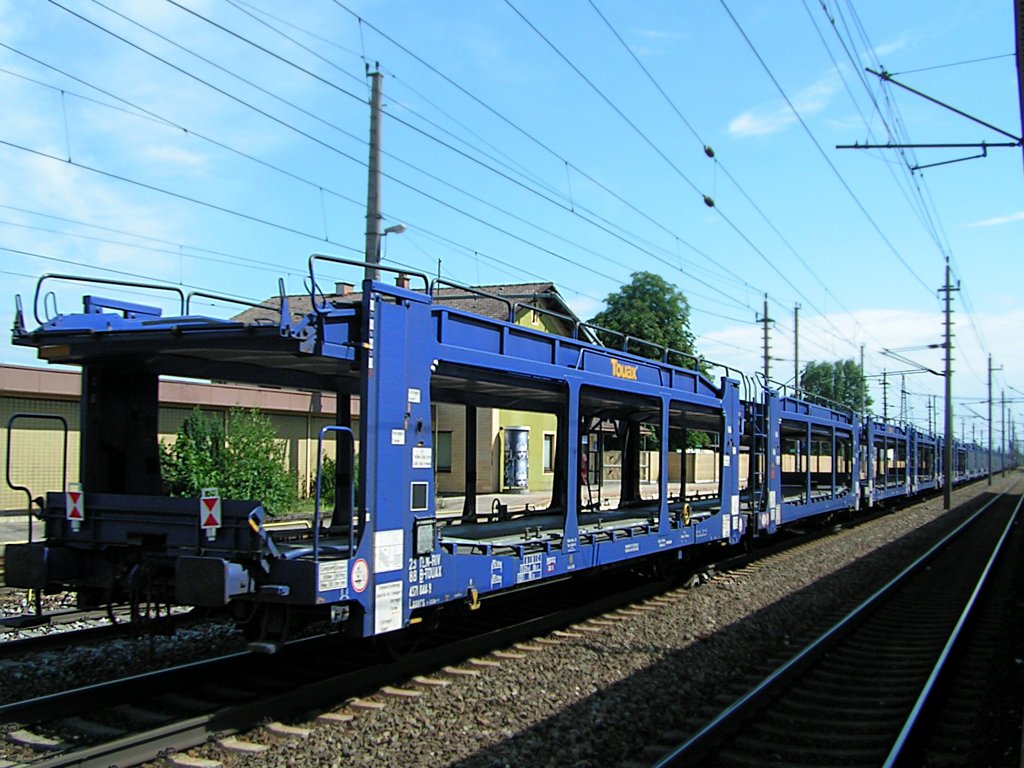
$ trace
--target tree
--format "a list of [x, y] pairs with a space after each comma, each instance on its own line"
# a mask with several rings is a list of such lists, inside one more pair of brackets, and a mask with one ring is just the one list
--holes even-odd
[[862, 368], [852, 359], [831, 362], [823, 362], [811, 361], [805, 366], [800, 378], [800, 386], [807, 394], [840, 404], [855, 411], [867, 411], [873, 403], [867, 392], [866, 380]]
[[222, 498], [229, 498], [261, 501], [269, 514], [286, 512], [296, 497], [296, 481], [284, 465], [285, 445], [278, 439], [269, 418], [255, 410], [232, 409], [229, 415], [229, 429], [226, 434], [218, 418], [207, 418], [196, 407], [179, 429], [174, 444], [161, 444], [161, 471], [165, 491], [172, 496], [198, 496], [202, 488], [217, 487]]
[[[685, 295], [659, 275], [644, 271], [631, 274], [631, 281], [605, 299], [606, 309], [590, 320], [592, 324], [684, 354], [668, 353], [668, 362], [699, 371], [707, 376], [707, 366], [697, 362], [694, 337], [689, 327], [690, 307]], [[661, 359], [661, 350], [651, 345], [633, 342], [628, 347], [628, 351], [641, 356], [656, 359]], [[710, 437], [705, 433], [689, 429], [686, 434], [686, 448], [701, 448], [710, 444]], [[605, 345], [623, 349], [623, 339], [615, 334], [598, 331], [598, 337]], [[669, 448], [673, 450], [680, 446], [670, 437]]]
[[[690, 306], [684, 294], [658, 275], [644, 271], [631, 274], [631, 282], [611, 294], [605, 299], [606, 309], [591, 319], [590, 323], [636, 338], [695, 356], [694, 337], [689, 328]], [[630, 344], [629, 351], [645, 357], [660, 358], [660, 351], [648, 344]], [[613, 334], [597, 332], [599, 337], [606, 345], [622, 348], [622, 340]], [[695, 367], [692, 359], [671, 359], [670, 362]]]

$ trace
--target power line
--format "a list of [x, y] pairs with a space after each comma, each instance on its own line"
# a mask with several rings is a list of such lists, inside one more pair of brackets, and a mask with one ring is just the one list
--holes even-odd
[[[326, 148], [331, 150], [352, 161], [365, 167], [366, 163], [294, 126], [238, 97], [177, 66], [94, 22], [72, 11], [68, 12], [159, 61], [215, 90], [233, 100], [267, 117], [281, 125], [292, 130]], [[558, 259], [580, 267], [584, 265], [545, 247], [539, 245], [496, 225], [492, 224], [408, 183], [392, 175], [384, 174], [386, 178], [419, 194], [436, 203], [468, 217], [482, 224], [552, 256]], [[287, 230], [297, 234], [312, 235], [281, 225], [275, 225], [267, 221], [236, 212], [229, 209], [165, 190], [114, 174], [109, 173], [96, 168], [79, 163], [73, 163], [74, 165], [122, 180], [179, 197], [197, 203], [245, 217]], [[589, 271], [599, 275], [615, 283], [620, 282], [609, 275], [589, 267]], [[357, 249], [336, 243], [325, 237], [325, 241], [356, 252], [363, 253]], [[113, 11], [117, 15], [151, 32], [148, 28], [117, 12]], [[31, 152], [36, 151], [8, 142], [0, 142]], [[183, 49], [187, 50], [175, 42], [156, 33], [152, 33]], [[53, 4], [67, 10], [55, 0], [48, 0]], [[35, 153], [55, 159], [59, 159], [41, 152]], [[209, 61], [191, 51], [187, 51], [205, 61]], [[238, 78], [258, 88], [260, 87], [242, 78]], [[218, 65], [208, 62], [227, 72], [233, 74]], [[98, 4], [103, 5], [97, 0], [92, 0]]]
[[[305, 137], [313, 140], [324, 146], [365, 167], [364, 162], [332, 146], [327, 144], [290, 124], [256, 107], [250, 103], [231, 94], [226, 91], [148, 51], [99, 25], [76, 14], [74, 14], [141, 51], [213, 89], [273, 120]], [[387, 178], [441, 205], [470, 218], [482, 224], [540, 250], [559, 259], [577, 266], [584, 266], [577, 262], [553, 251], [512, 233], [508, 230], [486, 221], [444, 201], [439, 198], [392, 175], [384, 174]], [[230, 75], [292, 107], [312, 116], [311, 114], [284, 99], [275, 95], [246, 79], [145, 26], [138, 22], [118, 12], [108, 8], [99, 0], [92, 0], [97, 4], [163, 40], [169, 43]], [[459, 191], [524, 223], [567, 242], [571, 242], [522, 218], [471, 194], [462, 188], [444, 181], [438, 177], [418, 167], [392, 155], [387, 155], [439, 182]], [[196, 17], [204, 20], [216, 27], [227, 32], [238, 39], [247, 42], [261, 51], [271, 53], [274, 57], [307, 74], [311, 74], [307, 70], [292, 63], [286, 59], [251, 41], [247, 38], [224, 27], [189, 9], [184, 9]], [[429, 138], [503, 176], [514, 183], [519, 183], [476, 159], [472, 158], [433, 136], [419, 131]], [[601, 229], [658, 260], [672, 266], [652, 252], [648, 251], [625, 239], [606, 228], [590, 222]], [[578, 247], [627, 270], [631, 268], [622, 263], [574, 243]], [[320, 121], [352, 138], [359, 139], [352, 134], [322, 120]], [[590, 270], [613, 282], [619, 282], [616, 278], [591, 268]], [[392, 115], [393, 119], [418, 131], [419, 129], [396, 116]], [[713, 289], [716, 288], [709, 283], [691, 275], [691, 278]], [[734, 299], [723, 292], [722, 295], [745, 308], [744, 304]], [[318, 80], [325, 82], [324, 78], [312, 74]], [[354, 96], [351, 92], [339, 89], [347, 95]], [[523, 187], [536, 194], [541, 194], [527, 187]], [[173, 0], [167, 0], [177, 6], [182, 7]], [[540, 196], [550, 202], [555, 202], [542, 195]], [[351, 201], [351, 199], [339, 194], [344, 199]], [[49, 1], [62, 7], [53, 0]]]
[[0, 139], [0, 144], [34, 155], [95, 173], [108, 178], [131, 184], [220, 212], [225, 213], [286, 232], [328, 242], [338, 247], [361, 254], [362, 250], [333, 241], [327, 238], [322, 238], [292, 227], [238, 211], [207, 201], [169, 190], [73, 160], [68, 160], [49, 153], [34, 149], [12, 142]]
[[913, 269], [884, 233], [838, 170], [812, 132], [809, 127], [764, 60], [760, 53], [729, 8], [725, 0], [720, 0], [721, 5], [760, 64], [785, 101], [796, 118], [828, 166], [859, 209], [885, 244], [907, 270], [923, 288], [931, 294], [932, 290], [928, 285]]
[[506, 5], [558, 55], [624, 122], [631, 127], [636, 134], [684, 181], [705, 201], [709, 199], [685, 173], [651, 140], [643, 130], [633, 121], [599, 88], [546, 36], [509, 0], [505, 0]]
[[[618, 115], [678, 174], [696, 191], [701, 194], [706, 204], [714, 208], [719, 215], [748, 246], [793, 290], [810, 306], [829, 322], [824, 312], [794, 284], [792, 280], [739, 228], [737, 224], [696, 187], [694, 183], [672, 162], [636, 124], [571, 60], [520, 11], [513, 4], [510, 0], [505, 0], [506, 4], [593, 90]], [[676, 110], [688, 127], [692, 128], [679, 111]], [[807, 266], [803, 259], [796, 253], [798, 259]], [[641, 68], [651, 77], [641, 63]], [[657, 85], [659, 91], [664, 95], [664, 91]]]
[[[611, 23], [592, 0], [588, 0], [589, 4], [652, 84], [707, 153], [710, 148], [686, 117]], [[828, 295], [832, 297], [844, 310], [848, 312], [830, 290], [828, 286], [796, 250], [759, 206], [753, 200], [742, 185], [738, 182], [719, 159], [715, 155], [712, 159], [741, 194], [804, 267], [815, 279]]]
[[[608, 234], [671, 268], [675, 266], [655, 253], [620, 235], [610, 228], [617, 229], [638, 240], [643, 239], [586, 208], [580, 208], [607, 226], [603, 225], [584, 216], [577, 211], [575, 206], [567, 206], [539, 192], [533, 188], [484, 163], [442, 140], [414, 126], [399, 116], [390, 112], [385, 112], [392, 120], [413, 130], [427, 138], [440, 144], [449, 150], [495, 173], [504, 179], [530, 192], [539, 196], [547, 202], [579, 217]], [[460, 186], [449, 183], [417, 166], [403, 161], [399, 158], [389, 155], [395, 159], [439, 182], [515, 219], [547, 234], [579, 247], [583, 250], [607, 261], [622, 266], [619, 262], [593, 250], [582, 246], [562, 236], [538, 226], [533, 222], [516, 215], [505, 209], [470, 193]], [[293, 44], [349, 77], [354, 77], [320, 54], [265, 22], [257, 20]], [[691, 273], [690, 278], [713, 290], [718, 290], [715, 286]], [[435, 128], [451, 134], [407, 106], [405, 107]], [[720, 295], [744, 308], [750, 308], [725, 292], [719, 291]], [[244, 36], [231, 32], [236, 38], [249, 42]], [[502, 164], [500, 160], [483, 153], [493, 161]], [[274, 54], [276, 58], [287, 61], [280, 56]], [[241, 11], [254, 18], [253, 14]], [[267, 50], [261, 46], [255, 46], [262, 50]], [[230, 4], [235, 5], [231, 0], [227, 0]], [[300, 28], [290, 25], [296, 29]]]
[[331, 0], [335, 5], [351, 15], [361, 25], [365, 25], [400, 50], [522, 136], [611, 196], [616, 200], [705, 259], [715, 267], [728, 273], [742, 284], [761, 292], [756, 286], [751, 286], [741, 277], [699, 249], [639, 208], [633, 203], [573, 163], [518, 124], [488, 104], [463, 86], [378, 27], [374, 25], [343, 4], [340, 0]]
[[[955, 266], [956, 261], [937, 211], [937, 207], [929, 189], [920, 175], [913, 170], [918, 164], [915, 158], [912, 167], [909, 162], [904, 162], [911, 185], [917, 196], [920, 206], [917, 210], [918, 217], [935, 242], [940, 251], [946, 253]], [[864, 85], [889, 134], [892, 143], [911, 143], [902, 118], [896, 105], [890, 100], [886, 91], [886, 102], [894, 125], [898, 126], [898, 132], [892, 130], [886, 121], [881, 109], [864, 80], [863, 73], [855, 66]], [[962, 295], [965, 311], [981, 348], [986, 349], [987, 345], [984, 339], [971, 302], [962, 287]], [[849, 13], [866, 49], [873, 54], [874, 50], [866, 31], [853, 5], [848, 3]], [[823, 0], [819, 0], [851, 62], [856, 65], [847, 46]], [[968, 357], [966, 361], [971, 371], [979, 381], [983, 379]], [[842, 9], [840, 5], [837, 10], [851, 38], [850, 26], [842, 15]], [[876, 67], [881, 68], [880, 62], [874, 56]]]
[[1005, 58], [1009, 58], [1017, 55], [1013, 53], [985, 57], [966, 60], [936, 65], [893, 73], [894, 76], [899, 75], [917, 73], [952, 67], [961, 66], [969, 64], [984, 62]]

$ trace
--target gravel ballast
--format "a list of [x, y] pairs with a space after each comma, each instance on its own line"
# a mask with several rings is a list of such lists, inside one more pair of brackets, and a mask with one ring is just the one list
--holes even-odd
[[[418, 697], [374, 695], [383, 709], [351, 707], [338, 702], [337, 712], [353, 714], [352, 719], [317, 720], [315, 712], [292, 723], [311, 729], [306, 737], [281, 738], [261, 729], [240, 736], [243, 740], [271, 745], [261, 754], [234, 753], [212, 744], [190, 751], [191, 755], [220, 761], [223, 765], [259, 768], [311, 766], [553, 766], [612, 766], [638, 757], [645, 745], [662, 740], [667, 731], [688, 731], [744, 688], [746, 678], [784, 660], [784, 649], [798, 646], [900, 570], [915, 555], [963, 518], [958, 513], [944, 514], [940, 496], [850, 530], [844, 530], [735, 573], [720, 575], [698, 589], [672, 592], [669, 599], [655, 601], [654, 610], [630, 612], [619, 620], [590, 625], [593, 631], [569, 631], [574, 637], [552, 635], [553, 644], [538, 644], [499, 660], [499, 666], [475, 667], [476, 675], [449, 675], [440, 670], [432, 677], [447, 679], [449, 685], [405, 685], [423, 692]], [[18, 698], [16, 691], [37, 691], [77, 669], [84, 684], [99, 667], [137, 672], [150, 668], [148, 642], [120, 641], [95, 650], [81, 649], [61, 657], [19, 662], [17, 670], [0, 667], [2, 700]], [[161, 662], [183, 659], [209, 641], [182, 633], [176, 638], [159, 638]], [[955, 505], [989, 489], [982, 482], [954, 493]], [[995, 479], [994, 491], [1009, 487], [1019, 474]], [[221, 639], [228, 645], [238, 640], [230, 633]], [[499, 601], [484, 610], [501, 610]]]
[[[405, 766], [479, 768], [505, 766], [613, 766], [639, 757], [647, 744], [663, 741], [666, 731], [689, 731], [747, 687], [745, 676], [763, 672], [785, 659], [785, 648], [795, 648], [894, 575], [964, 516], [943, 513], [941, 497], [912, 506], [852, 530], [846, 530], [736, 574], [721, 575], [698, 589], [674, 593], [675, 599], [621, 621], [599, 625], [600, 633], [581, 632], [518, 658], [502, 659], [500, 667], [481, 669], [478, 676], [452, 677], [450, 686], [426, 688], [421, 697], [397, 700], [375, 695], [386, 706], [376, 711], [339, 706], [338, 711], [355, 715], [351, 721], [325, 723], [314, 719], [298, 723], [313, 729], [305, 740], [280, 741], [258, 731], [245, 737], [273, 744], [270, 750], [257, 755], [237, 755], [210, 745], [191, 752], [227, 766], [290, 768], [297, 766]], [[988, 490], [982, 483], [955, 492], [954, 505]], [[1019, 474], [995, 479], [995, 491], [1009, 487]]]

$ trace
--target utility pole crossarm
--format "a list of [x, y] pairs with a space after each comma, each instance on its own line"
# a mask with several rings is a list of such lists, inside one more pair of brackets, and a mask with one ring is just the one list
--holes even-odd
[[1013, 140], [1014, 143], [1007, 146], [1020, 146], [1024, 143], [1024, 139], [978, 118], [896, 80], [887, 71], [877, 72], [868, 67], [864, 70], [884, 81], [892, 83], [897, 86], [926, 100], [980, 125], [994, 131], [999, 134]]

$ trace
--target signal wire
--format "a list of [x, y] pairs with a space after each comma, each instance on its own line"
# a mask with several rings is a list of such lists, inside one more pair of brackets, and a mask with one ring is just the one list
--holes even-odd
[[[171, 67], [177, 71], [207, 86], [240, 104], [249, 108], [283, 126], [292, 130], [326, 148], [364, 167], [366, 162], [358, 159], [340, 149], [325, 142], [273, 115], [220, 88], [176, 65], [164, 59], [89, 19], [67, 9], [55, 0], [49, 0], [49, 2], [65, 10], [95, 27], [111, 35], [141, 52], [154, 58]], [[485, 226], [539, 250], [558, 259], [587, 270], [617, 284], [620, 283], [617, 279], [605, 273], [587, 266], [538, 244], [532, 242], [503, 228], [486, 221], [481, 218], [442, 200], [436, 196], [426, 192], [400, 179], [386, 173], [382, 176], [440, 205], [463, 215]], [[158, 191], [164, 191], [175, 196], [229, 212], [231, 210], [209, 203], [205, 203], [180, 194], [167, 191], [133, 180], [113, 174], [79, 163], [71, 163], [77, 166], [91, 170]], [[55, 159], [65, 160], [18, 145], [0, 141], [11, 146]], [[148, 31], [153, 32], [142, 25], [116, 11], [112, 11], [117, 15]], [[362, 254], [360, 250], [339, 244], [324, 237], [325, 241]], [[201, 59], [227, 72], [224, 68], [193, 52], [189, 52]], [[156, 33], [152, 33], [185, 51], [183, 46]], [[238, 215], [266, 223], [270, 222], [234, 212]], [[298, 234], [308, 234], [279, 225], [275, 225]], [[285, 101], [263, 89], [259, 89], [279, 100]], [[96, 4], [103, 5], [97, 0], [93, 0]], [[249, 83], [254, 87], [260, 88], [254, 84]]]
[[[676, 266], [665, 259], [612, 231], [609, 227], [603, 226], [581, 215], [571, 207], [560, 203], [500, 171], [458, 149], [452, 145], [426, 132], [393, 113], [384, 112], [393, 120], [419, 133], [425, 137], [440, 144], [446, 148], [475, 163], [497, 174], [508, 181], [519, 186], [528, 191], [539, 196], [548, 202], [558, 206], [564, 210], [579, 216], [592, 225], [597, 227], [608, 234], [637, 249], [669, 267], [676, 268]], [[326, 82], [323, 78], [298, 65], [284, 57], [271, 51], [264, 46], [257, 44], [246, 37], [223, 26], [196, 12], [182, 6], [175, 0], [166, 0], [173, 5], [187, 11], [194, 16], [205, 21], [238, 39], [251, 45], [264, 53], [268, 53], [275, 58], [296, 69], [321, 81]], [[459, 191], [519, 221], [542, 231], [566, 242], [571, 242], [562, 237], [540, 227], [533, 223], [515, 215], [470, 193], [456, 185], [450, 184], [422, 169], [407, 162], [388, 154], [395, 159], [439, 182]], [[336, 69], [340, 69], [324, 57], [285, 34], [262, 21], [257, 19], [261, 23], [281, 35], [294, 44], [305, 50]], [[620, 266], [624, 266], [619, 262], [582, 246], [575, 244], [579, 247], [605, 260]], [[691, 274], [687, 276], [707, 287], [717, 291], [717, 287]], [[724, 292], [720, 292], [722, 296], [736, 303], [742, 308], [750, 309], [750, 307], [738, 301]], [[421, 190], [411, 187], [409, 188], [422, 194]], [[353, 95], [349, 92], [341, 89], [346, 95]], [[103, 5], [99, 0], [92, 0], [98, 4]], [[224, 71], [223, 67], [216, 66]], [[242, 12], [252, 16], [243, 10]], [[239, 78], [246, 82], [245, 78]], [[347, 135], [353, 135], [343, 131]], [[209, 60], [201, 57], [205, 61]]]
[[[628, 54], [702, 147], [707, 149], [708, 145], [632, 49], [598, 7], [593, 0], [587, 0], [591, 7]], [[771, 220], [749, 195], [745, 189], [732, 175], [721, 161], [716, 159], [717, 166], [766, 223], [825, 291], [845, 312], [850, 313], [834, 295], [826, 284], [779, 230]]]
[[[914, 172], [905, 160], [907, 172], [920, 204], [918, 216], [941, 252], [948, 254], [957, 272], [956, 260], [951, 248], [929, 188], [922, 177]], [[887, 105], [894, 125], [898, 126], [899, 132], [894, 132], [889, 126], [879, 105], [858, 68], [859, 77], [894, 143], [910, 143], [909, 135], [896, 105], [889, 101], [886, 93]], [[988, 348], [966, 289], [961, 287], [964, 308], [976, 338], [982, 350]], [[873, 52], [874, 48], [854, 7], [848, 3], [849, 13], [866, 50]], [[851, 52], [823, 0], [819, 0], [851, 63], [855, 64]], [[836, 9], [848, 36], [852, 38], [851, 25], [844, 16], [840, 5]], [[985, 383], [968, 356], [966, 360], [968, 367], [978, 380]], [[874, 61], [876, 68], [883, 69], [876, 56]]]
[[[840, 300], [832, 292], [828, 286], [781, 232], [722, 163], [716, 159], [717, 165], [741, 194], [809, 273], [844, 312], [851, 317], [857, 327], [873, 338]], [[626, 51], [686, 127], [706, 151], [708, 146], [704, 140], [648, 69], [607, 18], [599, 9], [593, 0], [588, 0], [591, 7]], [[833, 328], [839, 334], [839, 328], [825, 315], [817, 307], [813, 307]], [[880, 340], [874, 339], [880, 344]]]
[[640, 216], [707, 260], [713, 265], [729, 274], [741, 283], [759, 291], [755, 286], [750, 286], [741, 276], [730, 270], [640, 209], [633, 203], [617, 193], [599, 180], [568, 160], [563, 156], [454, 80], [382, 30], [368, 21], [346, 6], [339, 0], [330, 0], [337, 6], [348, 13], [362, 25], [366, 26], [433, 73], [528, 140], [579, 174]]
[[[650, 139], [646, 134], [593, 83], [584, 73], [509, 0], [505, 0], [506, 4], [592, 89], [672, 168], [699, 194], [702, 194], [696, 186]], [[717, 204], [714, 208], [718, 214], [733, 230], [779, 277], [786, 284], [822, 317], [827, 317], [823, 311], [793, 283], [791, 279], [758, 247]], [[706, 203], [707, 196], [702, 195]], [[841, 339], [852, 344], [848, 339]]]
[[759, 52], [727, 5], [726, 0], [719, 0], [722, 6], [764, 70], [789, 107], [820, 154], [848, 194], [882, 240], [913, 277], [930, 295], [933, 291], [915, 271], [884, 233], [830, 159], [824, 149], [810, 130], [803, 118], [776, 78]]
[[[87, 19], [72, 12], [76, 16], [83, 19], [143, 52], [170, 66], [178, 71], [191, 77], [236, 101], [272, 119], [282, 125], [295, 131], [327, 148], [332, 149], [348, 159], [364, 167], [366, 163], [344, 152], [277, 118], [247, 102], [232, 95], [197, 76], [138, 46], [122, 37]], [[462, 209], [445, 202], [439, 198], [393, 176], [388, 174], [381, 174], [387, 178], [441, 205], [470, 218], [484, 225], [560, 259], [576, 266], [584, 267], [580, 263], [512, 233], [508, 230], [492, 224]], [[357, 140], [360, 140], [352, 134], [326, 122], [306, 111], [232, 72], [221, 66], [130, 18], [106, 6], [99, 0], [92, 0], [97, 4], [129, 22], [147, 31], [161, 39], [195, 56], [201, 60], [241, 80], [249, 85], [274, 98], [287, 104]], [[264, 52], [268, 52], [266, 48], [257, 44], [211, 20], [184, 7], [184, 10], [241, 40], [250, 44]], [[489, 168], [478, 160], [462, 153], [453, 147], [422, 131], [396, 116], [390, 115], [393, 119], [414, 129], [439, 142], [469, 159]], [[483, 200], [476, 196], [475, 199], [499, 210], [508, 215], [567, 242], [569, 241], [515, 215]], [[437, 177], [426, 171], [389, 154], [388, 156], [442, 183], [447, 184]], [[600, 227], [610, 234], [662, 261], [669, 264], [654, 253], [641, 248], [604, 227]], [[630, 269], [626, 265], [577, 244], [577, 246], [601, 258], [625, 269]], [[290, 62], [285, 58], [271, 52], [274, 57], [314, 77], [318, 80], [326, 82], [324, 79]], [[607, 274], [591, 268], [591, 271], [613, 282], [618, 283], [617, 279]], [[716, 288], [709, 283], [691, 275], [691, 278], [713, 289]], [[360, 98], [343, 89], [338, 89], [347, 95], [352, 96], [362, 103]], [[471, 197], [474, 196], [462, 189], [453, 185], [448, 185]], [[543, 197], [539, 192], [523, 185], [528, 190]], [[742, 308], [749, 308], [736, 300], [732, 300]], [[181, 7], [175, 0], [166, 0], [174, 5]], [[513, 183], [520, 183], [501, 173]], [[62, 8], [55, 0], [50, 0], [50, 2]], [[500, 173], [494, 169], [490, 167], [490, 170]]]

